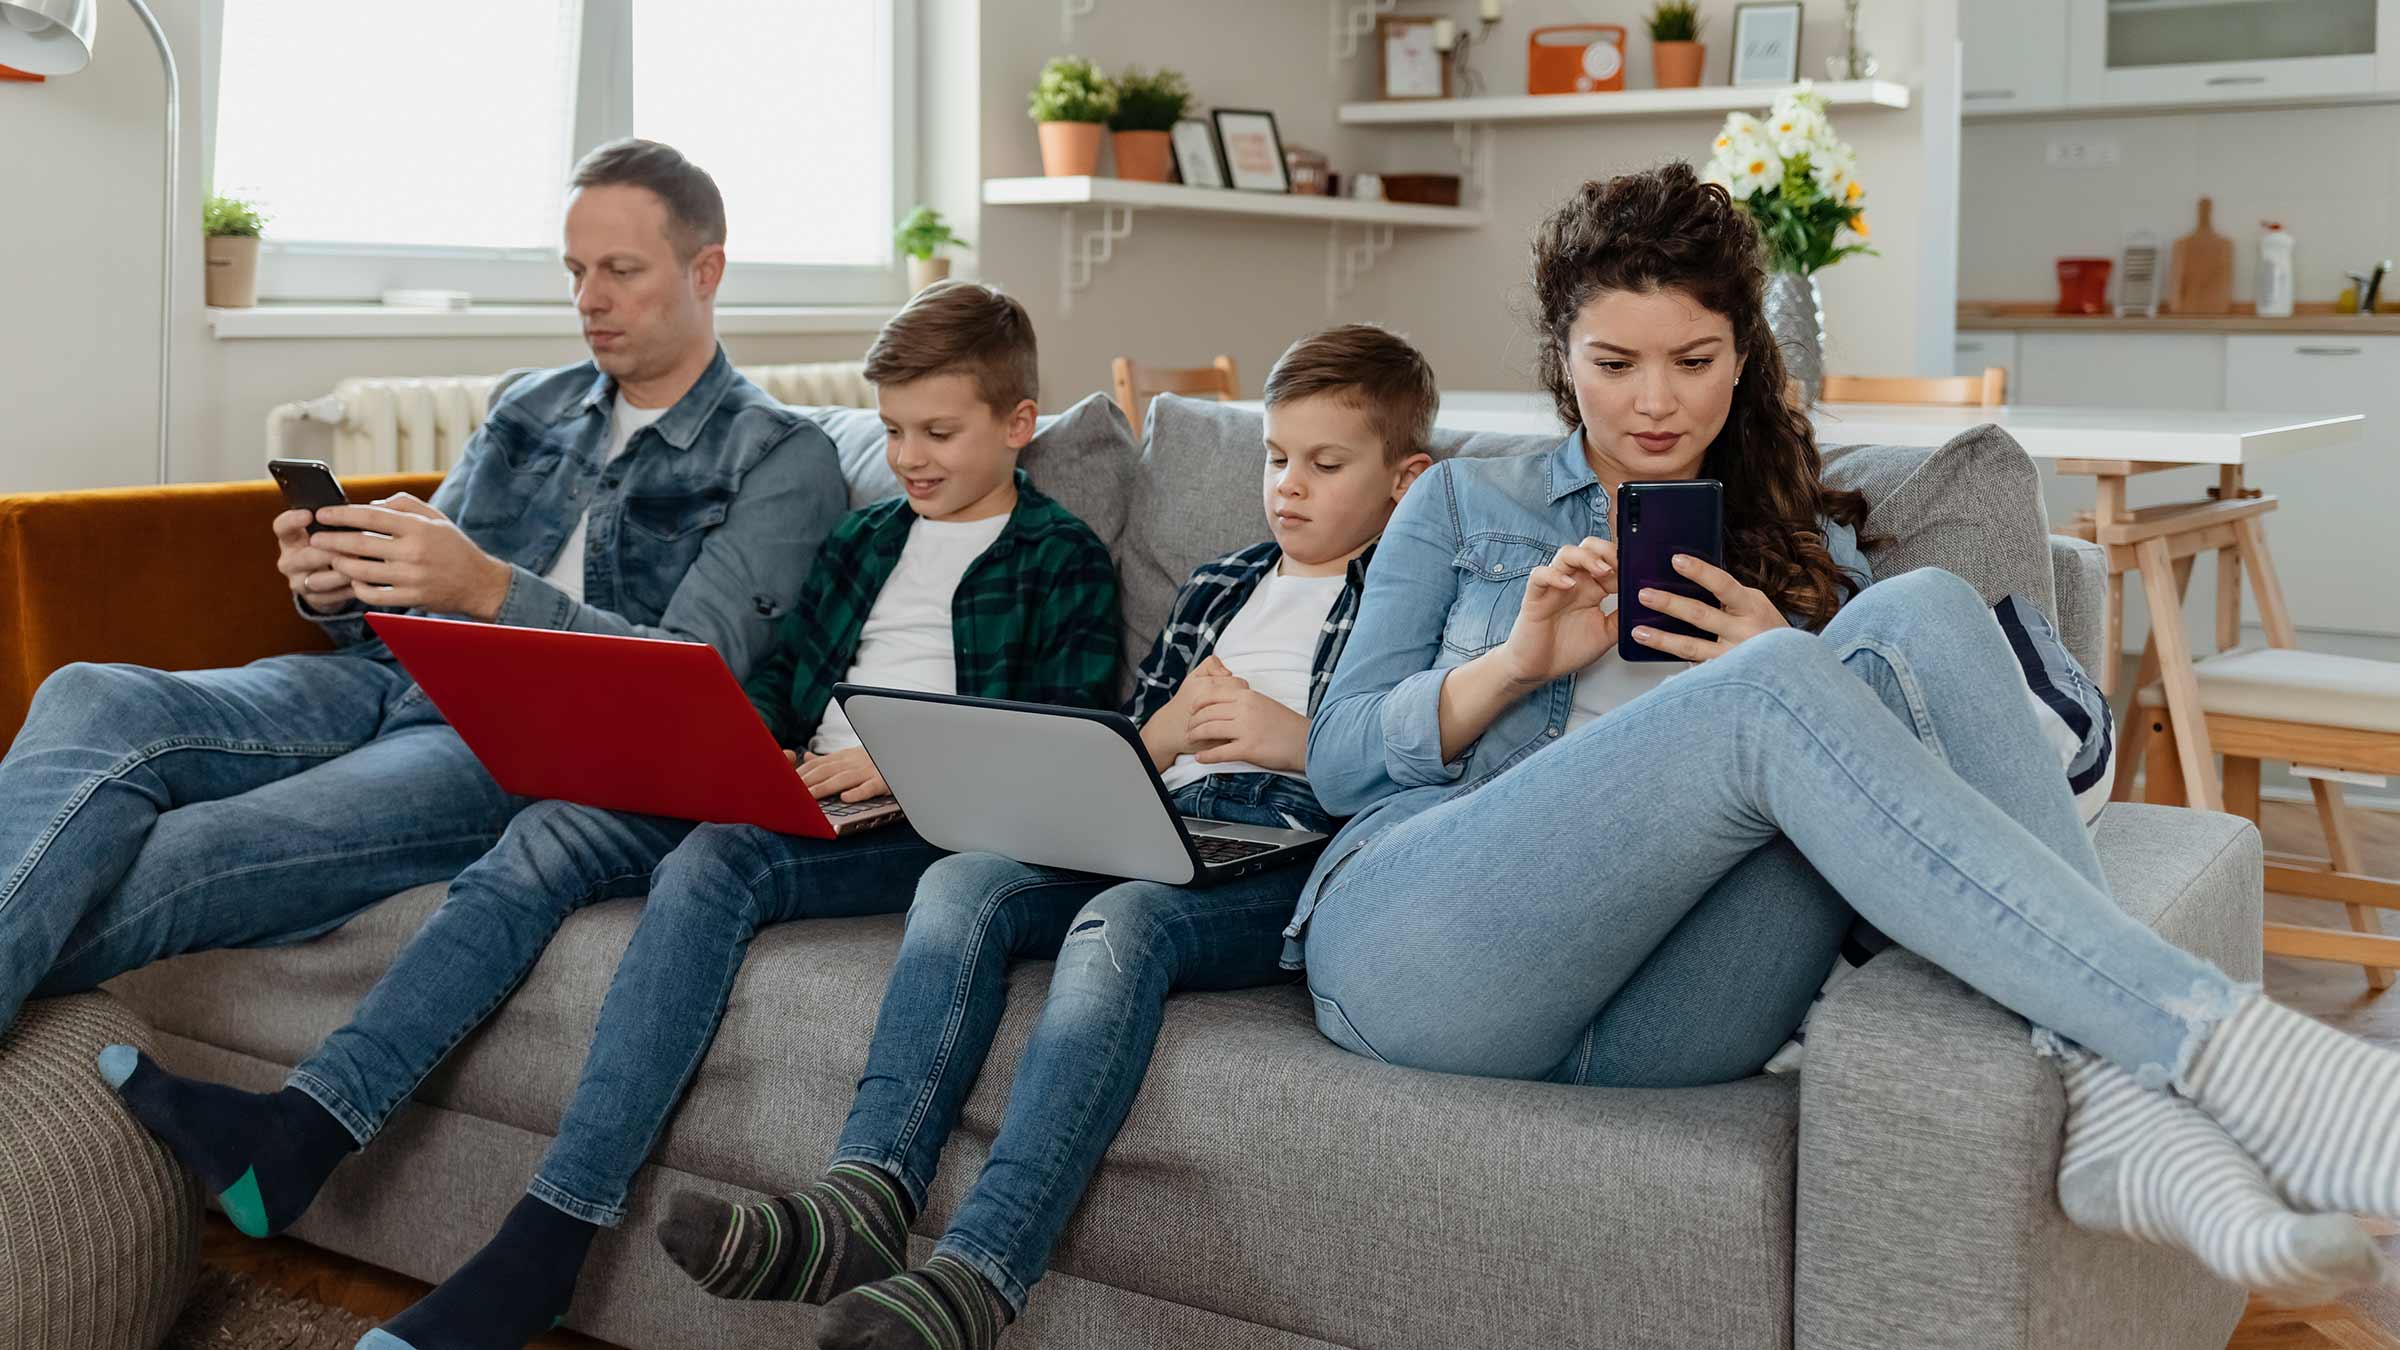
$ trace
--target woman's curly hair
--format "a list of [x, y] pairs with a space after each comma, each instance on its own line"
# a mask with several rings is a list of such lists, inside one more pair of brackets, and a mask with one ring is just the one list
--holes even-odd
[[1784, 362], [1763, 311], [1764, 258], [1756, 228], [1721, 186], [1702, 183], [1687, 164], [1678, 163], [1585, 185], [1545, 221], [1534, 239], [1534, 286], [1539, 306], [1538, 373], [1564, 423], [1582, 422], [1568, 366], [1568, 329], [1589, 300], [1606, 292], [1676, 290], [1729, 321], [1742, 364], [1728, 419], [1703, 459], [1702, 474], [1725, 484], [1727, 570], [1815, 628], [1829, 620], [1857, 586], [1830, 555], [1819, 521], [1827, 518], [1856, 528], [1867, 516], [1862, 494], [1827, 487], [1810, 423], [1788, 395]]

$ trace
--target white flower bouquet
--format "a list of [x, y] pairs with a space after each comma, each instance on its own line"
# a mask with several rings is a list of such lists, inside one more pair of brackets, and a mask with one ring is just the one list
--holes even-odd
[[1826, 114], [1826, 100], [1806, 81], [1777, 99], [1765, 120], [1740, 112], [1729, 114], [1702, 174], [1703, 180], [1724, 186], [1735, 202], [1754, 218], [1766, 243], [1772, 270], [1811, 274], [1852, 254], [1874, 252], [1861, 241], [1869, 235], [1863, 209], [1864, 189], [1855, 177], [1856, 157], [1850, 146], [1836, 137]]

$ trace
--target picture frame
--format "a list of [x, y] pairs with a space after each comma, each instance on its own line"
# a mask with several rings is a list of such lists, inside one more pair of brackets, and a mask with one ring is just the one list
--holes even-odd
[[1735, 6], [1729, 83], [1734, 86], [1790, 85], [1799, 78], [1804, 5], [1798, 0], [1757, 0]]
[[1211, 117], [1222, 153], [1228, 183], [1234, 190], [1286, 194], [1290, 192], [1290, 178], [1275, 117], [1271, 110], [1213, 109]]
[[1171, 143], [1179, 179], [1186, 186], [1224, 190], [1228, 185], [1225, 161], [1215, 128], [1208, 119], [1185, 118], [1177, 121], [1171, 131]]
[[1383, 100], [1399, 101], [1444, 99], [1452, 95], [1452, 54], [1437, 45], [1437, 34], [1446, 20], [1431, 16], [1384, 16], [1376, 20], [1376, 45], [1378, 53], [1378, 95]]

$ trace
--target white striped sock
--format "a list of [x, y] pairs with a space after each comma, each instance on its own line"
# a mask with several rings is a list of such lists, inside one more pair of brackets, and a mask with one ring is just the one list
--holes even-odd
[[2343, 1033], [2259, 995], [2251, 995], [2211, 1034], [2188, 1075], [2188, 1093], [2247, 1151], [2292, 1204], [2302, 1209], [2400, 1218], [2400, 1054]]
[[2250, 1156], [2198, 1107], [2164, 1092], [2143, 1088], [2128, 1072], [2097, 1056], [2069, 1049], [2060, 1059], [2069, 1112], [2057, 1181], [2061, 1206], [2077, 1226], [2187, 1250], [2225, 1280], [2288, 1302], [2319, 1303], [2382, 1280], [2385, 1268], [2379, 1251], [2356, 1222], [2345, 1215], [2302, 1215], [2288, 1209]]

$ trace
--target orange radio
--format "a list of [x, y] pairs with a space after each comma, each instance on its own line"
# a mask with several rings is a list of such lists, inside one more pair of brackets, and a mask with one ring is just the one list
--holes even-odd
[[1623, 90], [1627, 28], [1617, 24], [1581, 23], [1541, 27], [1532, 31], [1528, 43], [1528, 94], [1540, 95]]

